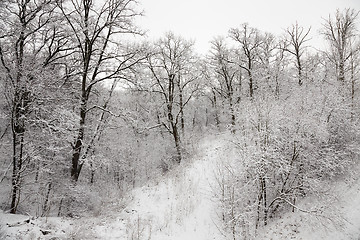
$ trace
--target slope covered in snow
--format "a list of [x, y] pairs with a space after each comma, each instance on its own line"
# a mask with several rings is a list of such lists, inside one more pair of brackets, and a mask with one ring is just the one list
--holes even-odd
[[[127, 240], [131, 239], [176, 240], [223, 240], [228, 239], [222, 230], [219, 220], [219, 205], [215, 202], [213, 187], [216, 186], [215, 173], [221, 162], [237, 156], [228, 134], [223, 134], [203, 139], [198, 145], [197, 153], [190, 159], [184, 160], [179, 167], [172, 170], [156, 181], [145, 186], [134, 190], [128, 200], [125, 209], [122, 201], [114, 201], [114, 206], [109, 206], [98, 217], [78, 218], [60, 218], [54, 217], [34, 219], [28, 216], [6, 214], [0, 211], [0, 239], [112, 239]], [[360, 183], [357, 179], [353, 179], [352, 184], [336, 183], [335, 188], [338, 195], [338, 201], [332, 207], [337, 206], [339, 219], [328, 219], [312, 217], [302, 212], [289, 213], [272, 222], [265, 228], [259, 231], [258, 239], [330, 239], [360, 239]], [[305, 199], [304, 204], [312, 204], [312, 199]]]
[[130, 222], [135, 226], [134, 230], [138, 230], [137, 225], [138, 221], [145, 223], [144, 230], [144, 235], [160, 240], [172, 240], [195, 239], [199, 240], [224, 239], [218, 228], [216, 209], [216, 203], [212, 202], [213, 196], [212, 187], [214, 184], [214, 172], [217, 166], [218, 161], [223, 159], [226, 146], [228, 142], [222, 137], [220, 138], [208, 138], [199, 144], [198, 154], [189, 162], [185, 163], [183, 167], [177, 169], [173, 172], [169, 173], [169, 177], [164, 179], [156, 187], [145, 187], [137, 190], [133, 203], [127, 208], [130, 215], [132, 215]]
[[266, 228], [262, 229], [259, 239], [288, 240], [288, 239], [309, 240], [315, 239], [336, 240], [360, 240], [360, 182], [359, 176], [355, 176], [346, 178], [345, 180], [333, 183], [330, 199], [318, 199], [314, 197], [305, 198], [299, 205], [305, 210], [316, 204], [323, 206], [324, 211], [319, 213], [308, 213], [299, 211], [291, 212], [285, 214], [279, 219], [269, 224]]
[[[151, 183], [147, 186], [134, 190], [129, 205], [124, 209], [116, 209], [117, 204], [110, 210], [103, 211], [109, 213], [96, 217], [75, 219], [55, 218], [43, 218], [31, 219], [27, 216], [0, 213], [0, 223], [2, 224], [1, 237], [5, 239], [12, 239], [16, 238], [23, 239], [50, 239], [54, 237], [58, 239], [152, 239], [165, 240], [195, 239], [199, 240], [224, 239], [219, 231], [216, 222], [216, 205], [212, 200], [212, 193], [211, 188], [213, 180], [213, 174], [218, 162], [222, 158], [227, 142], [224, 137], [210, 137], [205, 139], [200, 143], [196, 154], [193, 158], [185, 160], [181, 166], [169, 172], [155, 183]], [[49, 232], [44, 234], [44, 229]]]

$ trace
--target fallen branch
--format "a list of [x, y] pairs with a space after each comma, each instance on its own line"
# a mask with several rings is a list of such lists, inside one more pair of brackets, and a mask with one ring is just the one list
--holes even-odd
[[17, 222], [13, 224], [11, 224], [7, 223], [7, 226], [10, 227], [17, 227], [25, 224], [30, 223], [30, 217], [29, 219], [19, 222]]
[[295, 205], [286, 199], [282, 198], [280, 199], [282, 200], [294, 208], [302, 212], [306, 213], [315, 214], [313, 213], [318, 213], [318, 211], [316, 210], [306, 210], [299, 207]]

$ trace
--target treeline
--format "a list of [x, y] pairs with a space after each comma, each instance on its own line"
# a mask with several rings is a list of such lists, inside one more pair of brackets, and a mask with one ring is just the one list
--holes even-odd
[[[133, 22], [142, 14], [135, 0], [110, 0], [100, 3], [89, 0], [66, 1], [60, 0], [7, 0], [0, 3], [0, 29], [1, 113], [1, 185], [3, 190], [2, 207], [12, 213], [29, 211], [37, 215], [75, 215], [85, 211], [95, 212], [108, 201], [120, 198], [131, 189], [155, 178], [187, 158], [193, 151], [192, 146], [204, 133], [222, 131], [228, 129], [239, 139], [239, 160], [235, 182], [224, 172], [223, 179], [231, 182], [233, 200], [239, 201], [240, 196], [236, 195], [244, 182], [252, 181], [252, 190], [243, 206], [256, 210], [256, 226], [267, 223], [268, 219], [288, 202], [295, 206], [297, 198], [311, 192], [314, 179], [337, 175], [345, 171], [353, 159], [357, 145], [359, 54], [358, 32], [355, 24], [359, 13], [351, 9], [337, 12], [324, 22], [323, 34], [329, 48], [323, 51], [310, 49], [308, 44], [310, 28], [301, 27], [296, 23], [288, 28], [282, 37], [262, 32], [246, 24], [230, 30], [228, 36], [215, 38], [207, 56], [201, 57], [195, 53], [194, 43], [169, 32], [156, 41], [147, 41], [142, 32]], [[224, 211], [224, 220], [231, 219], [232, 227], [238, 228], [242, 218], [230, 218], [229, 211]], [[228, 207], [235, 207], [230, 204], [229, 188], [224, 188], [223, 203]], [[236, 203], [236, 210], [244, 213], [242, 205]]]
[[[356, 175], [359, 153], [359, 102], [358, 89], [359, 70], [356, 65], [359, 60], [359, 34], [355, 24], [359, 13], [349, 8], [324, 20], [322, 32], [324, 39], [328, 44], [328, 50], [313, 50], [307, 45], [310, 28], [301, 27], [296, 23], [288, 28], [280, 39], [252, 28], [245, 24], [240, 28], [230, 29], [228, 38], [219, 38], [213, 41], [213, 48], [208, 61], [209, 71], [208, 83], [213, 81], [211, 87], [213, 94], [214, 112], [227, 108], [227, 121], [234, 136], [233, 142], [229, 142], [229, 154], [225, 156], [216, 173], [216, 185], [213, 192], [219, 203], [218, 214], [223, 223], [221, 230], [230, 239], [256, 239], [261, 228], [290, 211], [298, 211], [310, 214], [337, 226], [341, 223], [342, 215], [336, 207], [336, 198], [332, 189], [332, 180]], [[311, 197], [311, 205], [302, 202], [305, 196]], [[223, 105], [215, 106], [218, 98]]]

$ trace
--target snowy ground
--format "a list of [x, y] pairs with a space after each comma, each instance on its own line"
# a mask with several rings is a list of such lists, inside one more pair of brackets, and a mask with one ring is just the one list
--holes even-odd
[[[99, 239], [138, 240], [142, 239], [163, 240], [226, 240], [217, 227], [219, 226], [216, 205], [213, 201], [212, 185], [214, 186], [214, 174], [219, 162], [235, 156], [233, 152], [229, 151], [231, 144], [227, 135], [219, 135], [214, 137], [209, 137], [200, 142], [197, 153], [192, 159], [186, 160], [182, 163], [182, 167], [172, 171], [158, 181], [133, 191], [132, 198], [128, 206], [123, 210], [115, 204], [98, 217], [74, 219], [56, 218], [40, 218], [34, 219], [28, 216], [6, 214], [0, 211], [0, 239], [84, 239], [88, 240]], [[351, 187], [340, 183], [338, 187], [339, 203], [339, 208], [346, 218], [344, 225], [340, 226], [333, 224], [320, 224], [321, 219], [315, 220], [316, 224], [310, 221], [307, 215], [299, 212], [287, 214], [277, 221], [272, 223], [259, 235], [257, 239], [301, 239], [305, 240], [318, 239], [341, 240], [360, 239], [360, 184], [359, 180], [354, 180]]]
[[153, 187], [138, 189], [135, 201], [128, 208], [136, 218], [132, 218], [135, 234], [137, 233], [137, 216], [145, 222], [144, 233], [147, 237], [151, 235], [152, 239], [161, 240], [199, 240], [224, 239], [217, 227], [216, 205], [212, 201], [213, 197], [212, 188], [214, 179], [213, 176], [218, 161], [221, 159], [224, 152], [224, 148], [228, 142], [224, 138], [218, 139], [212, 138], [200, 143], [198, 154], [191, 162], [185, 163], [185, 167], [180, 169], [175, 173], [170, 173], [170, 177], [161, 182], [155, 188]]
[[6, 214], [0, 211], [0, 235], [0, 239], [120, 239], [145, 239], [168, 240], [200, 240], [223, 239], [216, 225], [217, 219], [215, 205], [211, 200], [212, 196], [211, 188], [213, 176], [217, 161], [222, 158], [223, 148], [228, 142], [224, 138], [218, 139], [211, 137], [199, 143], [198, 154], [191, 159], [184, 161], [181, 167], [170, 172], [157, 183], [153, 183], [133, 191], [133, 198], [129, 205], [121, 212], [112, 209], [108, 214], [99, 217], [75, 219], [53, 218], [42, 218], [32, 219], [27, 216]]
[[[319, 204], [328, 205], [324, 211], [325, 215], [319, 216], [298, 211], [294, 213], [287, 213], [280, 219], [271, 223], [263, 230], [259, 239], [274, 240], [287, 240], [291, 239], [304, 240], [315, 240], [319, 239], [328, 240], [360, 240], [360, 180], [359, 176], [355, 176], [352, 178], [347, 178], [346, 181], [340, 181], [332, 186], [334, 192], [332, 194], [336, 196], [337, 200], [336, 202], [330, 203], [325, 199]], [[314, 203], [311, 198], [303, 200], [304, 209], [308, 208], [315, 203]]]

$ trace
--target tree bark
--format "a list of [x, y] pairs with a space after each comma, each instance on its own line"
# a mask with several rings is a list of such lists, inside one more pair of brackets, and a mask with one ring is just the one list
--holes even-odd
[[264, 215], [264, 226], [268, 225], [267, 224], [268, 213], [267, 202], [267, 193], [266, 182], [266, 178], [264, 177], [262, 177], [262, 183], [263, 199]]
[[178, 131], [177, 126], [173, 126], [173, 135], [175, 143], [176, 151], [177, 153], [176, 162], [180, 164], [181, 160], [182, 160], [181, 147], [180, 137]]
[[179, 92], [179, 97], [180, 115], [180, 123], [182, 135], [183, 138], [185, 134], [185, 125], [184, 114], [183, 107], [184, 109], [183, 96], [183, 90], [181, 84], [181, 77], [179, 73], [178, 78], [177, 85]]
[[87, 106], [87, 100], [85, 96], [83, 96], [80, 111], [80, 123], [77, 137], [75, 141], [75, 143], [73, 147], [72, 164], [71, 171], [71, 177], [73, 181], [77, 182], [83, 165], [84, 164], [79, 161], [80, 160], [81, 150], [82, 150], [84, 137], [85, 123]]

